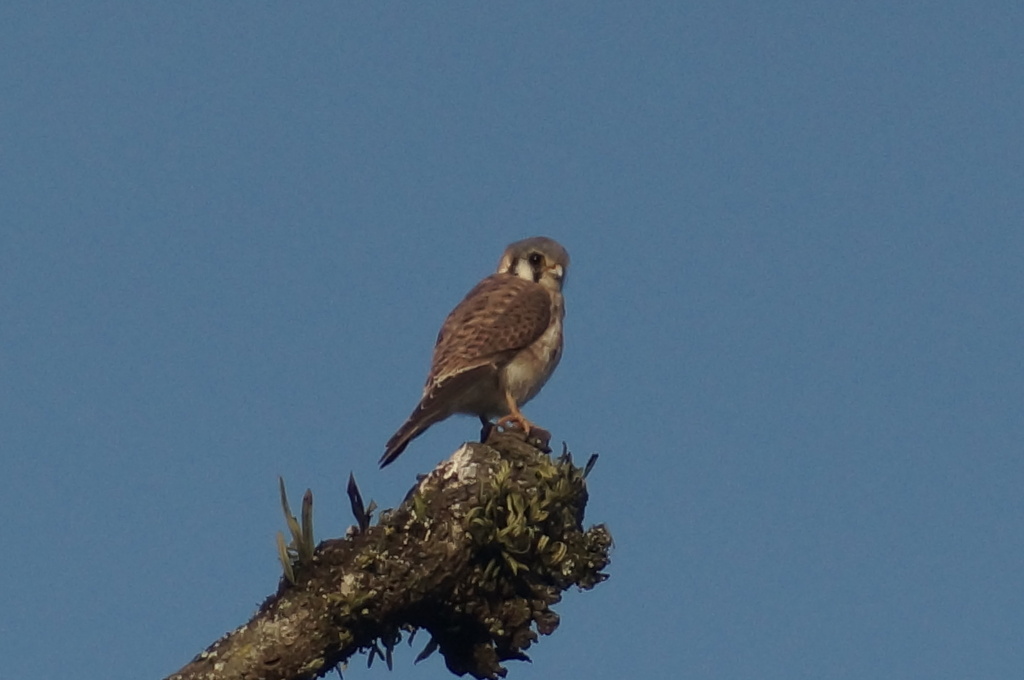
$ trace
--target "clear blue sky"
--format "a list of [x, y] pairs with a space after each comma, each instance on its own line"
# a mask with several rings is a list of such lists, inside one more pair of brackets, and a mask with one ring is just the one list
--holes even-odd
[[[0, 582], [0, 679], [62, 675], [115, 680], [163, 677], [247, 617], [277, 583], [278, 474], [295, 496], [314, 490], [318, 538], [341, 535], [351, 521], [342, 489], [350, 471], [381, 506], [395, 505], [412, 482], [479, 429], [471, 418], [436, 425], [385, 472], [375, 468], [385, 442], [418, 399], [436, 329], [449, 309], [495, 265], [506, 242], [543, 233], [570, 250], [566, 355], [554, 378], [525, 412], [582, 457], [599, 451], [587, 521], [608, 523], [617, 541], [608, 583], [565, 597], [560, 631], [533, 648], [534, 664], [510, 663], [511, 678], [674, 677], [700, 679], [1021, 678], [1024, 662], [1024, 11], [1020, 2], [964, 3], [663, 3], [212, 3], [11, 2], [0, 8], [0, 440], [3, 567]], [[357, 659], [347, 677], [436, 678], [445, 674], [439, 658], [412, 666], [421, 638], [390, 675]]]

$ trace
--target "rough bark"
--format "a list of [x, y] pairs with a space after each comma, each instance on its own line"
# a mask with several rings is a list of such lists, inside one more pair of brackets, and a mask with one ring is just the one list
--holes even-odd
[[431, 637], [424, 652], [439, 650], [452, 673], [483, 678], [505, 676], [501, 661], [526, 658], [525, 651], [538, 635], [552, 633], [560, 620], [550, 608], [571, 585], [587, 590], [603, 580], [612, 538], [602, 524], [584, 531], [582, 525], [587, 496], [584, 474], [566, 455], [556, 460], [523, 441], [521, 433], [493, 433], [486, 444], [467, 443], [418, 483], [397, 509], [385, 511], [376, 525], [362, 530], [353, 527], [345, 538], [323, 541], [309, 554], [289, 560], [292, 580], [286, 577], [250, 621], [213, 644], [167, 680], [267, 680], [321, 677], [359, 651], [382, 656], [390, 666], [392, 649], [404, 633], [424, 629]]

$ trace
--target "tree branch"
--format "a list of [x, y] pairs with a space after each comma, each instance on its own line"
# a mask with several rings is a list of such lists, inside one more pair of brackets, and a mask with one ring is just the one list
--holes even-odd
[[323, 541], [309, 557], [303, 549], [290, 562], [292, 580], [282, 576], [277, 592], [268, 598], [249, 622], [217, 641], [167, 680], [287, 680], [320, 677], [362, 650], [384, 657], [390, 667], [391, 651], [404, 632], [426, 629], [432, 637], [421, 657], [439, 649], [452, 673], [490, 679], [506, 675], [501, 661], [527, 658], [524, 652], [539, 634], [551, 634], [560, 619], [550, 608], [571, 585], [587, 590], [603, 580], [612, 538], [602, 524], [584, 531], [582, 525], [587, 496], [583, 470], [575, 466], [567, 454], [556, 460], [525, 442], [521, 432], [493, 433], [486, 444], [466, 443], [411, 490], [399, 508], [384, 512], [377, 525], [363, 529], [352, 527], [345, 538]]

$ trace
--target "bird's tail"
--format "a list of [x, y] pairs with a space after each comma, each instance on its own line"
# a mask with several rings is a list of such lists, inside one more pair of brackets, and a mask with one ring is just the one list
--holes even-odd
[[447, 418], [456, 412], [463, 412], [453, 408], [451, 396], [463, 393], [484, 375], [494, 371], [494, 366], [487, 364], [460, 373], [426, 390], [420, 402], [406, 421], [388, 441], [383, 455], [380, 460], [380, 468], [385, 467], [396, 459], [413, 439], [421, 434], [432, 425]]
[[394, 435], [388, 440], [384, 453], [379, 462], [381, 468], [385, 467], [395, 460], [405, 449], [410, 442], [434, 423], [441, 419], [438, 414], [421, 406], [414, 411]]

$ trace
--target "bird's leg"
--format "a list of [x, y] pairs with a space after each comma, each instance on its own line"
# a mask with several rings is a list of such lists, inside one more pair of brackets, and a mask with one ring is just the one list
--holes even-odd
[[509, 410], [509, 414], [499, 419], [495, 427], [501, 427], [506, 430], [513, 424], [524, 432], [524, 441], [549, 454], [551, 450], [548, 445], [550, 440], [551, 434], [547, 431], [529, 422], [521, 412], [511, 395], [506, 391], [506, 403]]
[[523, 415], [510, 395], [506, 394], [506, 400], [510, 413], [499, 420], [497, 425], [507, 429], [513, 423], [524, 432], [524, 441], [546, 453], [552, 452], [549, 446], [551, 434], [546, 430], [528, 421]]
[[511, 394], [506, 389], [505, 394], [506, 403], [509, 410], [509, 414], [500, 418], [497, 423], [498, 426], [505, 428], [514, 423], [528, 436], [533, 426], [525, 417], [521, 412]]
[[480, 414], [479, 419], [481, 423], [481, 428], [480, 439], [481, 443], [487, 442], [492, 432], [496, 426], [489, 419]]

